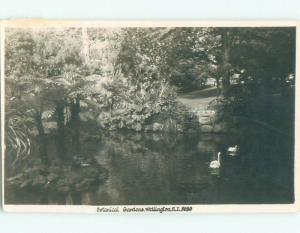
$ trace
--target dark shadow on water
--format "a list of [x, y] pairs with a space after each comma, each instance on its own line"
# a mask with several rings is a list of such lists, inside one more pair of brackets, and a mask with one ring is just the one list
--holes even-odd
[[[79, 147], [78, 138], [73, 137], [73, 149], [93, 155], [93, 161], [108, 170], [108, 179], [103, 183], [94, 185], [92, 189], [81, 191], [74, 191], [63, 194], [54, 191], [41, 193], [30, 190], [18, 191], [6, 189], [7, 203], [30, 204], [59, 204], [112, 205], [155, 204], [194, 204], [275, 203], [290, 203], [294, 202], [293, 191], [293, 142], [281, 135], [276, 135], [272, 132], [255, 131], [255, 133], [247, 133], [240, 135], [221, 135], [211, 134], [193, 135], [171, 134], [135, 133], [110, 133], [101, 135], [101, 137], [83, 141], [82, 139]], [[219, 151], [221, 152], [221, 167], [217, 169], [209, 169], [210, 161], [215, 160]], [[240, 152], [234, 156], [227, 154], [227, 147], [239, 144]]]

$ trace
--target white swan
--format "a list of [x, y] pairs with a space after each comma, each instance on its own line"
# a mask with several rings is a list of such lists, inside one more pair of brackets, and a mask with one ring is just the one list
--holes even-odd
[[227, 150], [227, 152], [232, 153], [237, 153], [239, 149], [240, 148], [236, 145], [233, 147], [229, 147]]
[[210, 163], [209, 167], [214, 169], [219, 168], [220, 168], [221, 164], [220, 162], [220, 158], [221, 152], [218, 152], [218, 159], [210, 162]]

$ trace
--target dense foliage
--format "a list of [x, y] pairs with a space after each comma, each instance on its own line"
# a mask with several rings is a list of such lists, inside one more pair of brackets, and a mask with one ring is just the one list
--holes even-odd
[[87, 122], [94, 121], [104, 130], [128, 129], [138, 131], [168, 131], [191, 132], [190, 129], [197, 130], [197, 120], [195, 116], [188, 114], [186, 108], [177, 98], [179, 93], [202, 89], [208, 85], [207, 80], [214, 79], [217, 87], [222, 95], [220, 111], [229, 115], [249, 116], [257, 107], [256, 101], [259, 96], [262, 110], [267, 105], [265, 96], [277, 94], [284, 96], [289, 94], [294, 83], [295, 65], [295, 28], [110, 28], [55, 28], [31, 29], [7, 29], [6, 34], [5, 72], [6, 76], [6, 122], [8, 129], [9, 149], [18, 148], [15, 157], [19, 158], [21, 154], [28, 155], [31, 135], [38, 135], [40, 157], [44, 162], [48, 162], [46, 135], [51, 125], [57, 137], [61, 158], [65, 153], [64, 142], [66, 130], [72, 129], [72, 142], [75, 146], [78, 141], [80, 119]]

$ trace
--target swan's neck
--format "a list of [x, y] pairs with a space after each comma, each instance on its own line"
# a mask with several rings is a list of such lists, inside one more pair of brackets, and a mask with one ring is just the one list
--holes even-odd
[[220, 162], [220, 153], [218, 153], [218, 162]]

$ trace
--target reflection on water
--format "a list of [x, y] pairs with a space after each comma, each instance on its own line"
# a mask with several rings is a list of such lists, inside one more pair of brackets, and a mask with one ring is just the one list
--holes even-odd
[[[94, 156], [97, 162], [108, 169], [108, 178], [105, 183], [87, 192], [68, 195], [66, 204], [107, 205], [146, 204], [202, 204], [225, 203], [293, 203], [293, 153], [290, 141], [282, 136], [264, 132], [251, 136], [215, 135], [211, 134], [195, 135], [167, 135], [136, 133], [113, 133], [86, 145]], [[33, 198], [29, 200], [14, 194], [10, 201], [25, 204], [38, 204], [30, 202], [38, 199]], [[219, 151], [221, 152], [221, 167], [217, 169], [209, 169], [210, 161], [215, 160]], [[239, 144], [240, 152], [235, 157], [226, 153], [227, 147]]]
[[[116, 135], [104, 142], [96, 157], [98, 162], [109, 168], [110, 178], [103, 187], [102, 185], [94, 196], [95, 203], [106, 204], [125, 204], [200, 203], [225, 203], [280, 202], [291, 201], [291, 179], [289, 157], [291, 152], [282, 144], [265, 144], [271, 142], [267, 136], [254, 138], [250, 141], [228, 135], [201, 135], [197, 137], [180, 136], [176, 137], [153, 135]], [[226, 154], [227, 147], [238, 143], [242, 149], [238, 155], [233, 156]], [[218, 151], [222, 152], [221, 159], [221, 167], [217, 169], [209, 169], [209, 162], [216, 159]]]

